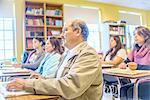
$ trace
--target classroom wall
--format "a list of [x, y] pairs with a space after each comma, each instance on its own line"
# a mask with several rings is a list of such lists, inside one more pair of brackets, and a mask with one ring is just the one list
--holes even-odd
[[[109, 4], [99, 3], [89, 2], [85, 0], [26, 0], [28, 1], [41, 2], [58, 3], [70, 4], [72, 5], [87, 6], [96, 7], [100, 9], [101, 13], [101, 19], [102, 21], [111, 20], [118, 21], [119, 19], [119, 10], [129, 11], [132, 12], [141, 13], [143, 18], [142, 20], [143, 24], [144, 25], [148, 25], [146, 26], [150, 27], [150, 11], [143, 10], [131, 8], [118, 6], [113, 5]], [[17, 36], [16, 34], [17, 42], [17, 60], [21, 59], [20, 58], [20, 56], [23, 50], [23, 25], [24, 21], [23, 23], [24, 18], [23, 20], [24, 12], [24, 0], [14, 0], [16, 7], [15, 5], [16, 10], [17, 30]]]

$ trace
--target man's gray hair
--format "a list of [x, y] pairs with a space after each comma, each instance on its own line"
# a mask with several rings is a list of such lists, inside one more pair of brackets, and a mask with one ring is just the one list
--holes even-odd
[[76, 19], [72, 21], [71, 26], [73, 28], [73, 32], [74, 31], [78, 29], [81, 30], [81, 31], [84, 41], [88, 41], [87, 40], [89, 33], [89, 31], [87, 26], [85, 22], [79, 19]]

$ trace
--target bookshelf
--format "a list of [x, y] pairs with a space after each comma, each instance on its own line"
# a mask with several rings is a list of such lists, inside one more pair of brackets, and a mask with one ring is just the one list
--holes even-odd
[[108, 23], [103, 23], [101, 27], [102, 36], [101, 41], [102, 46], [101, 44], [102, 50], [103, 52], [107, 52], [109, 49], [109, 40], [110, 36], [119, 36], [122, 44], [123, 44], [125, 49], [127, 49], [126, 34], [126, 25], [124, 24]]
[[49, 36], [57, 36], [59, 37], [61, 33], [64, 21], [63, 10], [64, 9], [63, 4], [55, 4], [44, 2], [35, 2], [27, 0], [25, 2], [25, 17], [24, 34], [25, 46], [24, 46], [26, 50], [31, 51], [29, 50], [33, 50], [32, 45], [32, 39], [35, 37], [43, 38], [45, 41], [48, 37]]

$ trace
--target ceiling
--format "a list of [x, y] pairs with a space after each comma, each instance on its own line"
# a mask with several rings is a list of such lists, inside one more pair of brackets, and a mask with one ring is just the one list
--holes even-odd
[[88, 1], [95, 2], [99, 2], [111, 4], [122, 6], [134, 8], [142, 9], [146, 10], [150, 10], [150, 0], [86, 0]]

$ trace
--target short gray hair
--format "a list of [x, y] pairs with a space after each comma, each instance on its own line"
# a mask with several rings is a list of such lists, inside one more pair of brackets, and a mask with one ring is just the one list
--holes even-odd
[[72, 21], [71, 26], [73, 28], [73, 32], [74, 31], [78, 29], [81, 30], [81, 31], [84, 41], [88, 41], [87, 40], [89, 33], [89, 31], [87, 26], [85, 22], [79, 19], [76, 19]]

